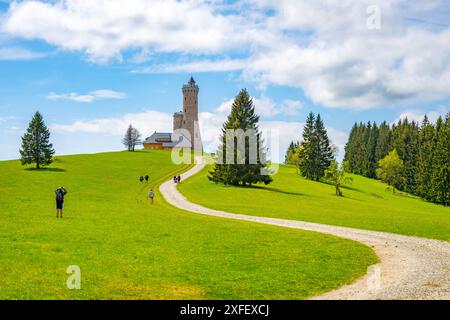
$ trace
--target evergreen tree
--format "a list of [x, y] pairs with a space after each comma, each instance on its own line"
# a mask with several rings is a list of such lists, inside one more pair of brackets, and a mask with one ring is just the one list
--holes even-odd
[[[208, 175], [209, 181], [219, 182], [228, 185], [250, 185], [262, 182], [266, 185], [273, 181], [266, 167], [266, 157], [265, 150], [258, 126], [259, 117], [255, 113], [253, 102], [245, 88], [238, 94], [233, 103], [231, 112], [222, 128], [221, 144], [217, 152], [218, 160], [213, 169]], [[239, 135], [239, 130], [248, 135], [245, 137], [237, 136], [233, 136], [233, 146], [227, 146], [227, 134], [236, 133]], [[250, 153], [256, 149], [256, 156], [253, 163], [252, 158], [255, 156]], [[240, 141], [244, 144], [243, 151], [238, 145]], [[227, 154], [227, 149], [233, 150], [233, 154]], [[233, 158], [232, 163], [227, 163], [227, 159]], [[256, 142], [256, 146], [250, 146], [251, 142]]]
[[317, 142], [317, 146], [318, 150], [317, 149], [318, 160], [315, 166], [315, 175], [318, 180], [324, 176], [325, 170], [329, 167], [331, 163], [334, 159], [334, 153], [328, 137], [327, 131], [321, 118], [319, 113], [316, 118], [315, 125], [315, 133]]
[[367, 128], [368, 134], [366, 149], [366, 165], [364, 175], [370, 178], [376, 178], [376, 169], [377, 165], [376, 158], [376, 148], [378, 140], [379, 130], [378, 132], [378, 127], [375, 122], [372, 125], [369, 121]]
[[317, 141], [315, 133], [315, 116], [311, 111], [307, 117], [305, 125], [303, 129], [303, 138], [301, 144], [302, 149], [300, 154], [299, 167], [300, 172], [302, 176], [306, 177], [307, 179], [316, 180], [315, 169], [314, 169], [317, 164], [318, 154]]
[[432, 159], [432, 176], [431, 174], [432, 185], [433, 201], [445, 205], [450, 205], [450, 138], [450, 114], [447, 114], [444, 122], [441, 116], [439, 117], [436, 124], [436, 144]]
[[22, 145], [20, 151], [22, 165], [36, 163], [36, 168], [39, 169], [44, 166], [51, 164], [53, 160], [53, 156], [55, 152], [51, 143], [49, 143], [50, 133], [44, 122], [42, 115], [38, 112], [36, 112], [29, 124], [27, 131], [22, 138]]
[[427, 200], [432, 200], [432, 191], [433, 191], [431, 182], [432, 174], [433, 156], [435, 148], [435, 137], [436, 135], [434, 126], [430, 123], [427, 116], [425, 114], [422, 124], [419, 135], [418, 150], [418, 155], [415, 178], [416, 183], [416, 187], [415, 194]]
[[325, 170], [329, 167], [332, 160], [334, 159], [333, 150], [328, 137], [326, 129], [319, 114], [316, 118], [312, 112], [308, 115], [303, 132], [303, 139], [301, 144], [299, 168], [302, 175], [309, 179], [317, 181], [321, 179], [324, 175]]
[[398, 125], [393, 128], [393, 146], [397, 151], [400, 158], [403, 161], [405, 169], [404, 174], [404, 181], [402, 185], [398, 186], [399, 189], [406, 192], [413, 193], [416, 188], [415, 185], [415, 179], [417, 155], [418, 144], [419, 128], [415, 122], [409, 122], [407, 118], [406, 118], [396, 124]]
[[356, 144], [356, 151], [355, 149], [356, 155], [356, 170], [354, 173], [362, 175], [366, 175], [366, 171], [367, 163], [366, 159], [367, 153], [367, 149], [369, 134], [369, 130], [365, 124], [361, 123], [359, 127], [359, 133], [357, 137]]
[[356, 152], [355, 153], [356, 147], [356, 140], [358, 132], [358, 125], [359, 124], [355, 123], [352, 128], [349, 135], [349, 138], [345, 146], [345, 150], [344, 161], [348, 164], [348, 168], [349, 172], [355, 172], [356, 164], [356, 156], [355, 158]]
[[389, 125], [384, 121], [384, 122], [380, 124], [378, 132], [378, 137], [376, 146], [375, 151], [375, 163], [379, 163], [377, 162], [382, 159], [388, 154], [391, 149], [391, 130]]

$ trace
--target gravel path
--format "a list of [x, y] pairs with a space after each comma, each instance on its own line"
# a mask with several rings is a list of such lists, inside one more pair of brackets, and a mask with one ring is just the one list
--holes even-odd
[[[358, 241], [373, 248], [382, 262], [370, 267], [366, 275], [353, 283], [316, 297], [314, 299], [433, 299], [443, 299], [450, 300], [450, 243], [441, 241], [372, 231], [298, 221], [236, 214], [211, 209], [189, 202], [177, 189], [172, 180], [160, 185], [160, 192], [169, 203], [178, 208], [196, 213], [225, 218], [248, 221], [265, 224], [319, 232]], [[189, 171], [181, 175], [182, 181], [202, 170], [205, 165], [201, 157], [196, 157], [197, 164]]]

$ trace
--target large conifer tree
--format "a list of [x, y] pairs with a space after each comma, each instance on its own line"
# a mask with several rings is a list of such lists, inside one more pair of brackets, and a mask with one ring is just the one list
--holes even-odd
[[312, 112], [308, 114], [308, 115], [303, 132], [303, 139], [301, 145], [299, 168], [302, 175], [308, 179], [319, 181], [324, 175], [325, 170], [329, 167], [334, 157], [332, 148], [324, 124], [319, 114], [316, 118]]
[[447, 114], [445, 122], [441, 117], [437, 120], [436, 127], [436, 144], [432, 162], [432, 193], [433, 201], [445, 205], [450, 205], [450, 143], [450, 114]]
[[299, 167], [301, 175], [306, 178], [311, 180], [315, 179], [315, 172], [314, 168], [318, 157], [317, 150], [317, 146], [316, 137], [314, 133], [315, 131], [315, 116], [311, 111], [307, 117], [305, 125], [303, 129], [303, 138], [301, 144], [302, 150], [300, 154]]
[[349, 172], [354, 172], [354, 168], [356, 167], [356, 158], [355, 156], [356, 140], [358, 132], [358, 125], [359, 124], [355, 123], [352, 128], [349, 135], [349, 138], [345, 146], [345, 151], [344, 160], [347, 164]]
[[379, 132], [377, 124], [374, 122], [372, 125], [369, 121], [368, 128], [368, 134], [366, 152], [365, 158], [366, 161], [365, 166], [366, 164], [364, 175], [370, 178], [376, 178], [376, 170], [377, 166], [376, 159], [376, 147], [377, 145]]
[[382, 159], [389, 153], [391, 145], [391, 132], [390, 127], [385, 121], [380, 124], [378, 132], [378, 136], [377, 143], [375, 151], [375, 163], [379, 163], [377, 162]]
[[432, 200], [432, 186], [431, 182], [432, 174], [433, 155], [435, 147], [435, 135], [436, 135], [434, 126], [430, 123], [427, 116], [425, 116], [422, 123], [421, 129], [419, 135], [418, 151], [418, 155], [415, 178], [416, 182], [416, 194], [421, 197], [428, 200]]
[[333, 149], [331, 145], [330, 141], [328, 137], [327, 131], [319, 113], [316, 118], [315, 125], [315, 132], [317, 143], [318, 153], [318, 159], [315, 170], [317, 180], [321, 179], [324, 175], [325, 171], [330, 165], [334, 158]]
[[[258, 126], [259, 116], [255, 114], [255, 109], [251, 98], [245, 89], [238, 94], [233, 103], [231, 112], [223, 126], [222, 131], [221, 142], [217, 154], [218, 160], [212, 172], [210, 172], [208, 177], [211, 181], [223, 183], [229, 185], [251, 185], [261, 182], [267, 185], [272, 182], [272, 178], [268, 173], [266, 166], [266, 155], [263, 141]], [[251, 134], [245, 138], [245, 147], [242, 151], [238, 146], [238, 138], [234, 138], [234, 146], [230, 146], [233, 150], [233, 154], [227, 156], [227, 132], [240, 129], [244, 132]], [[251, 163], [252, 156], [250, 153], [252, 149], [250, 146], [251, 141], [256, 141], [256, 163]], [[227, 163], [228, 157], [234, 157], [233, 163]]]
[[22, 138], [22, 145], [20, 151], [22, 165], [35, 163], [37, 170], [52, 163], [52, 158], [55, 152], [52, 145], [49, 141], [50, 133], [44, 122], [42, 115], [38, 112], [36, 112], [29, 124], [27, 131]]

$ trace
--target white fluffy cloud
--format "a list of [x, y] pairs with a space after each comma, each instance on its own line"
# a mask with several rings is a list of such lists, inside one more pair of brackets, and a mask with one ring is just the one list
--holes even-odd
[[[263, 96], [259, 98], [252, 97], [255, 106], [255, 110], [257, 114], [263, 117], [272, 117], [278, 115], [298, 115], [300, 110], [303, 106], [302, 102], [297, 100], [291, 100], [289, 99], [285, 100], [280, 104], [278, 104], [274, 101], [267, 97]], [[224, 101], [214, 110], [219, 113], [224, 113], [228, 114], [231, 110], [234, 99]]]
[[400, 114], [396, 120], [391, 123], [396, 123], [401, 120], [407, 119], [410, 121], [414, 121], [420, 123], [422, 122], [426, 114], [426, 117], [427, 115], [429, 121], [432, 122], [436, 122], [441, 113], [435, 111], [431, 111], [426, 113], [422, 112], [419, 110], [406, 110]]
[[210, 60], [194, 61], [186, 63], [176, 63], [160, 65], [153, 66], [149, 67], [145, 67], [132, 70], [132, 73], [151, 73], [149, 74], [158, 73], [190, 73], [194, 72], [198, 73], [203, 72], [223, 72], [230, 71], [241, 70], [245, 67], [246, 61], [244, 60], [239, 60], [225, 59], [223, 60]]
[[[135, 72], [165, 73], [172, 72], [202, 72], [242, 70], [243, 78], [262, 87], [275, 84], [300, 88], [313, 102], [328, 107], [363, 109], [446, 98], [450, 96], [450, 28], [448, 22], [449, 6], [446, 0], [419, 2], [403, 0], [334, 0], [320, 1], [298, 0], [243, 0], [235, 3], [195, 0], [178, 1], [172, 0], [132, 0], [125, 2], [121, 0], [59, 0], [54, 2], [32, 1], [13, 2], [1, 26], [1, 30], [11, 36], [29, 39], [40, 39], [63, 50], [84, 52], [92, 61], [101, 63], [113, 60], [121, 61], [124, 51], [136, 50], [135, 60], [143, 61], [154, 53], [171, 53], [175, 60], [184, 62], [156, 64], [139, 69], [133, 68]], [[380, 10], [380, 29], [368, 29], [368, 8], [374, 5]], [[232, 56], [230, 52], [239, 54], [240, 59], [219, 59], [224, 56]]]
[[60, 133], [81, 133], [98, 134], [116, 137], [121, 137], [129, 125], [131, 124], [139, 130], [143, 135], [148, 135], [155, 131], [172, 131], [172, 116], [162, 112], [150, 110], [144, 112], [127, 114], [121, 117], [103, 118], [88, 120], [77, 120], [70, 124], [54, 124], [50, 126], [53, 131]]
[[49, 43], [68, 51], [84, 51], [91, 60], [100, 63], [113, 59], [120, 60], [122, 51], [129, 49], [142, 49], [151, 48], [157, 51], [166, 52], [181, 52], [210, 53], [219, 52], [224, 49], [242, 44], [246, 36], [234, 28], [245, 23], [243, 18], [234, 16], [225, 17], [215, 12], [214, 7], [203, 1], [148, 0], [130, 0], [125, 2], [121, 0], [61, 0], [53, 3], [34, 1], [13, 2], [2, 28], [5, 32], [28, 39], [42, 39]]
[[90, 103], [97, 100], [118, 99], [124, 99], [127, 95], [124, 93], [111, 90], [107, 90], [98, 90], [90, 92], [86, 94], [71, 93], [63, 94], [58, 94], [53, 92], [47, 95], [47, 99], [52, 100], [65, 100], [78, 102], [85, 103]]
[[[275, 10], [275, 14], [269, 19], [268, 25], [274, 29], [307, 34], [299, 39], [289, 38], [266, 51], [254, 54], [244, 71], [247, 78], [267, 84], [287, 85], [301, 88], [315, 102], [324, 106], [360, 109], [366, 109], [400, 102], [423, 101], [450, 96], [450, 29], [448, 23], [438, 27], [425, 19], [438, 20], [435, 16], [436, 12], [450, 9], [445, 1], [435, 1], [427, 5], [398, 0], [382, 1], [341, 1], [337, 0], [317, 1], [280, 0], [262, 2], [261, 6]], [[368, 16], [367, 7], [376, 4], [380, 11], [380, 29], [371, 29], [367, 27]], [[422, 23], [411, 23], [415, 19]]]
[[36, 52], [24, 48], [18, 47], [2, 47], [4, 48], [0, 48], [0, 61], [24, 60], [30, 60], [39, 58], [43, 58], [49, 54]]

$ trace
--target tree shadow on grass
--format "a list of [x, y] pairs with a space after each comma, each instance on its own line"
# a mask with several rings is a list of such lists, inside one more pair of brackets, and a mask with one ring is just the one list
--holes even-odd
[[33, 168], [28, 168], [24, 170], [28, 171], [43, 172], [66, 172], [67, 170], [59, 168], [39, 168], [41, 169]]
[[241, 186], [244, 188], [254, 189], [270, 191], [271, 192], [275, 192], [290, 195], [303, 196], [304, 194], [302, 193], [285, 191], [277, 188], [268, 187], [260, 186]]

